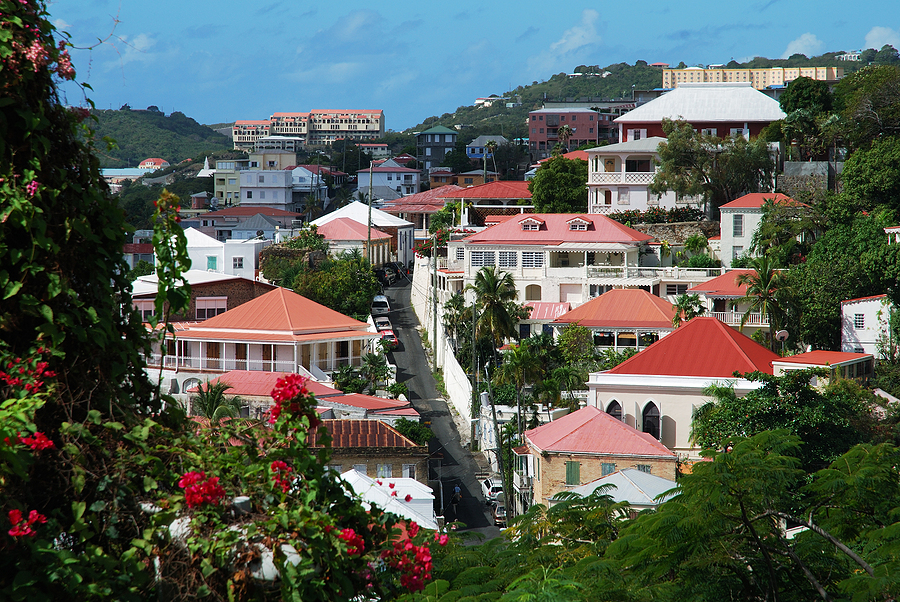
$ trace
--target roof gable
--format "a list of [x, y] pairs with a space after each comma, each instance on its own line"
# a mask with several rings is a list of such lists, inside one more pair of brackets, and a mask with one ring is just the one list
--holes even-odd
[[560, 453], [584, 453], [610, 455], [649, 456], [675, 459], [675, 454], [650, 435], [639, 431], [593, 406], [588, 406], [577, 411], [524, 433], [527, 440], [541, 452]]
[[[370, 209], [368, 205], [359, 201], [354, 201], [328, 214], [322, 216], [311, 222], [312, 225], [321, 226], [335, 219], [346, 217], [363, 224], [368, 224], [369, 218], [368, 219]], [[408, 221], [375, 208], [371, 208], [371, 215], [372, 225], [380, 228], [387, 227], [395, 227], [400, 228], [414, 226]]]
[[787, 117], [780, 107], [779, 102], [752, 87], [749, 82], [736, 82], [734, 83], [708, 83], [680, 84], [677, 88], [634, 109], [615, 119], [614, 123], [660, 123], [663, 118], [680, 119], [690, 122], [771, 122]]
[[326, 240], [335, 241], [362, 241], [370, 239], [375, 240], [390, 238], [389, 235], [373, 227], [369, 233], [368, 226], [345, 217], [333, 220], [317, 227], [317, 232], [323, 236]]
[[701, 293], [710, 298], [739, 298], [745, 296], [748, 285], [744, 284], [739, 284], [737, 280], [739, 276], [752, 274], [754, 270], [746, 269], [736, 269], [727, 272], [708, 281], [690, 288], [687, 292], [692, 293]]
[[607, 372], [611, 374], [658, 375], [727, 378], [734, 378], [734, 372], [743, 373], [758, 371], [773, 375], [772, 361], [778, 360], [779, 356], [736, 330], [711, 317], [697, 317], [683, 324], [668, 335]]
[[[547, 214], [525, 214], [515, 219], [510, 219], [492, 226], [465, 239], [467, 243], [480, 244], [523, 244], [556, 245], [564, 243], [595, 243], [599, 242], [612, 243], [635, 244], [650, 240], [651, 236], [625, 226], [605, 216], [598, 214]], [[580, 217], [591, 222], [592, 226], [582, 231], [571, 231], [567, 222], [574, 217]], [[526, 238], [522, 234], [522, 222], [530, 219], [535, 220], [544, 225], [538, 230], [531, 230]]]
[[795, 200], [788, 196], [781, 193], [749, 193], [721, 206], [720, 209], [753, 208], [761, 208], [766, 202], [771, 201], [780, 204], [808, 207], [808, 205]]
[[673, 329], [672, 321], [676, 312], [669, 302], [642, 289], [613, 289], [587, 302], [557, 318], [553, 324], [568, 324], [577, 323], [582, 326], [591, 327]]

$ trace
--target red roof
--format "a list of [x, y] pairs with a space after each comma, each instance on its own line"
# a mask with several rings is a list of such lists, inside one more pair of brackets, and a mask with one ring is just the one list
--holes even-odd
[[723, 205], [719, 208], [760, 208], [768, 201], [772, 200], [777, 203], [782, 204], [788, 204], [800, 206], [808, 206], [803, 203], [796, 201], [790, 197], [781, 193], [750, 193]]
[[673, 329], [672, 320], [676, 313], [671, 303], [642, 289], [613, 289], [593, 299], [556, 319], [554, 323], [570, 324], [576, 322], [582, 326], [591, 327]]
[[[584, 150], [574, 150], [576, 151], [571, 151], [560, 156], [566, 159], [571, 160], [579, 159], [587, 162], [589, 158], [588, 153]], [[556, 157], [547, 157], [537, 162], [537, 164], [542, 164]]]
[[409, 401], [402, 401], [361, 394], [351, 393], [328, 398], [329, 402], [370, 410], [380, 411], [381, 410], [394, 410], [410, 407]]
[[785, 363], [820, 366], [824, 366], [840, 364], [866, 358], [872, 358], [873, 354], [817, 350], [777, 359], [777, 363]]
[[[335, 219], [318, 226], [317, 232], [327, 240], [336, 241], [367, 241], [370, 235], [369, 230], [366, 224], [362, 224], [349, 218], [344, 217]], [[373, 227], [371, 230], [371, 240], [389, 239], [391, 236]]]
[[734, 372], [744, 373], [758, 371], [773, 375], [772, 362], [780, 359], [778, 355], [734, 329], [711, 317], [697, 317], [685, 323], [663, 338], [607, 372], [611, 374], [662, 375], [699, 377], [732, 378]]
[[640, 432], [630, 426], [593, 406], [588, 406], [575, 412], [524, 433], [527, 440], [541, 452], [566, 453], [584, 453], [608, 455], [620, 455], [674, 459], [675, 454], [649, 434]]
[[[351, 330], [366, 330], [368, 325], [317, 303], [284, 288], [277, 288], [272, 291], [198, 324], [196, 330], [209, 330], [264, 331], [296, 335], [328, 332], [338, 338], [338, 331]], [[259, 333], [263, 336], [273, 336], [266, 333]]]
[[523, 304], [532, 308], [528, 320], [540, 320], [544, 321], [557, 319], [569, 311], [571, 306], [568, 302], [546, 302], [530, 301]]
[[[512, 199], [516, 200], [523, 199], [530, 200], [532, 195], [528, 188], [528, 182], [522, 181], [496, 181], [465, 188], [458, 190], [448, 190], [443, 194], [441, 198], [452, 199]], [[443, 190], [448, 187], [439, 187], [439, 190]]]
[[435, 188], [422, 192], [403, 197], [389, 202], [382, 210], [390, 214], [407, 213], [434, 213], [441, 210], [445, 205], [444, 196], [447, 191], [455, 191], [463, 189], [455, 185], [450, 184], [445, 186]]
[[701, 293], [708, 297], [723, 298], [737, 298], [746, 296], [747, 285], [738, 285], [737, 278], [742, 274], [751, 274], [754, 270], [746, 269], [736, 269], [727, 272], [708, 281], [688, 289], [688, 293]]
[[377, 173], [421, 173], [420, 170], [404, 167], [395, 167], [387, 166], [387, 167], [375, 164], [375, 165], [372, 169], [366, 168], [358, 170], [356, 174], [366, 174], [371, 171]]
[[[269, 396], [279, 378], [283, 378], [288, 373], [280, 372], [248, 371], [240, 370], [233, 370], [225, 373], [216, 378], [209, 381], [211, 385], [222, 381], [232, 386], [225, 394], [230, 395], [253, 396], [262, 397]], [[306, 388], [318, 398], [340, 395], [341, 391], [309, 379], [306, 384]], [[196, 392], [198, 387], [192, 387], [185, 392]]]
[[841, 304], [857, 302], [868, 300], [881, 299], [888, 297], [886, 294], [881, 294], [877, 295], [851, 299], [841, 301]]
[[[323, 424], [332, 438], [331, 448], [385, 447], [422, 449], [427, 455], [427, 448], [417, 445], [386, 424], [378, 420], [324, 420]], [[317, 446], [314, 442], [313, 446]]]
[[123, 247], [124, 253], [129, 253], [150, 254], [154, 253], [154, 249], [153, 244], [149, 243], [125, 243]]
[[[565, 242], [594, 243], [600, 242], [632, 244], [651, 239], [651, 236], [625, 226], [605, 216], [598, 214], [547, 214], [522, 214], [486, 229], [465, 239], [468, 243], [481, 244], [510, 244], [521, 245], [525, 244], [544, 245], [560, 244]], [[571, 218], [578, 216], [582, 217], [591, 224], [587, 230], [570, 230], [568, 222]], [[526, 220], [537, 220], [544, 224], [537, 230], [523, 231], [520, 223]]]

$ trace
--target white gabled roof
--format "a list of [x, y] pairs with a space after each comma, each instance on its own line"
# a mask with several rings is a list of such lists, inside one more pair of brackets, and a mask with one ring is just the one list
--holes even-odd
[[786, 118], [786, 114], [781, 110], [779, 102], [752, 87], [750, 82], [719, 83], [681, 83], [677, 88], [615, 119], [615, 123], [659, 123], [663, 118], [676, 119], [683, 119], [690, 122], [770, 122]]
[[[364, 224], [368, 224], [368, 217], [369, 209], [368, 205], [359, 201], [354, 201], [335, 211], [320, 217], [310, 223], [319, 226], [338, 218], [345, 217], [357, 222]], [[372, 207], [371, 212], [373, 226], [380, 227], [413, 227], [413, 223]]]
[[185, 234], [188, 247], [224, 247], [224, 243], [212, 237], [207, 235], [192, 227], [185, 229]]
[[[184, 281], [193, 286], [213, 282], [232, 280], [248, 280], [243, 277], [197, 269], [192, 269], [183, 273]], [[154, 274], [138, 277], [132, 284], [132, 295], [134, 296], [157, 292], [158, 288], [158, 276]]]
[[654, 136], [637, 140], [632, 140], [620, 143], [614, 144], [588, 149], [585, 150], [589, 155], [598, 154], [635, 153], [655, 153], [660, 143], [666, 141], [666, 138]]

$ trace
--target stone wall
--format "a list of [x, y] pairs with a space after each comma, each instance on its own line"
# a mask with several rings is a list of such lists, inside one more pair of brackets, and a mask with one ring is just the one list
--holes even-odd
[[784, 162], [784, 173], [777, 175], [777, 190], [793, 197], [826, 190], [841, 192], [842, 188], [839, 177], [843, 167], [843, 162]]
[[686, 239], [695, 234], [701, 234], [707, 238], [720, 235], [720, 227], [718, 221], [703, 221], [701, 222], [690, 222], [642, 224], [632, 225], [634, 229], [654, 237], [658, 241], [667, 241], [671, 244], [682, 244]]

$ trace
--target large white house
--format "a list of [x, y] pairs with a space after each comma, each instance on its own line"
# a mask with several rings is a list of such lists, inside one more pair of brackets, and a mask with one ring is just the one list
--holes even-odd
[[750, 193], [721, 206], [720, 230], [721, 236], [720, 256], [723, 266], [730, 267], [733, 260], [744, 255], [749, 255], [753, 237], [762, 220], [763, 206], [768, 202], [801, 206], [807, 206], [781, 193]]
[[413, 247], [415, 243], [415, 227], [413, 223], [375, 208], [371, 208], [367, 205], [358, 201], [354, 201], [332, 212], [322, 216], [312, 221], [311, 225], [321, 226], [335, 220], [342, 218], [348, 218], [367, 227], [371, 215], [371, 226], [391, 236], [391, 260], [400, 262], [406, 265], [414, 258]]
[[897, 346], [900, 342], [891, 340], [890, 327], [890, 316], [894, 310], [893, 305], [885, 294], [867, 297], [847, 300], [841, 302], [841, 350], [845, 352], [866, 353], [871, 354], [880, 359], [884, 357], [883, 352], [892, 346]]
[[220, 241], [193, 228], [189, 228], [184, 231], [187, 239], [187, 249], [191, 262], [192, 269], [202, 270], [242, 277], [251, 280], [255, 280], [259, 266], [259, 255], [261, 250], [273, 242], [269, 240], [257, 238], [249, 239], [231, 239], [224, 241]]

